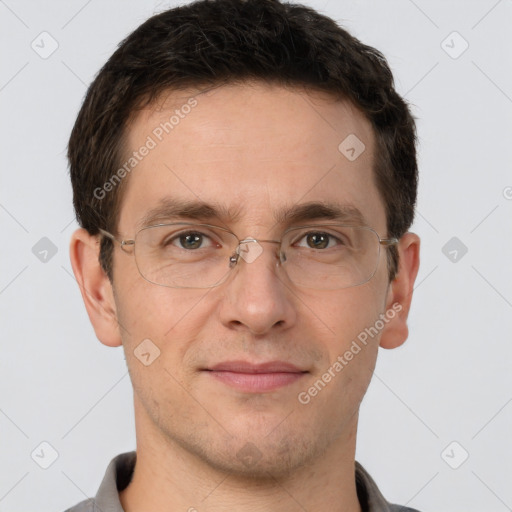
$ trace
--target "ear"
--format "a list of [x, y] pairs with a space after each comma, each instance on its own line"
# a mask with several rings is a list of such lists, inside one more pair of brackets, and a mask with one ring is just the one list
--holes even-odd
[[72, 268], [80, 289], [90, 321], [95, 331], [97, 338], [105, 345], [113, 347], [122, 345], [113, 291], [111, 283], [99, 262], [99, 254], [100, 244], [99, 237], [90, 235], [85, 229], [81, 228], [73, 233], [70, 244], [70, 256]]
[[408, 336], [408, 331], [407, 320], [410, 308], [412, 297], [414, 284], [419, 268], [419, 259], [420, 239], [415, 233], [406, 233], [400, 240], [398, 245], [399, 259], [399, 268], [394, 280], [390, 283], [386, 300], [386, 311], [390, 312], [387, 316], [391, 318], [391, 312], [395, 312], [394, 316], [389, 320], [381, 334], [380, 346], [387, 349], [395, 348], [403, 344], [406, 340]]

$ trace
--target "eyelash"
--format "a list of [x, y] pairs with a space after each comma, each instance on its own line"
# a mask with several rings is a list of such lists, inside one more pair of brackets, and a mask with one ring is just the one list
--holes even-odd
[[[175, 245], [185, 250], [190, 249], [185, 247], [181, 243], [181, 239], [190, 236], [198, 235], [198, 236], [202, 237], [201, 246], [197, 249], [204, 248], [202, 246], [204, 241], [209, 240], [212, 245], [219, 245], [220, 243], [215, 241], [209, 234], [197, 230], [193, 231], [187, 231], [174, 234], [170, 237], [166, 238], [162, 243], [162, 246], [166, 247], [170, 245]], [[309, 230], [299, 234], [290, 244], [292, 246], [296, 245], [300, 242], [304, 240], [309, 236], [314, 235], [321, 235], [329, 238], [328, 245], [326, 248], [332, 248], [330, 243], [335, 242], [336, 245], [347, 245], [340, 237], [335, 235], [335, 234], [324, 231]]]

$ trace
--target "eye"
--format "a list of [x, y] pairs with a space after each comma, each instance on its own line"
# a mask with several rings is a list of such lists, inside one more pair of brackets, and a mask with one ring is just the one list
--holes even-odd
[[316, 231], [318, 232], [310, 232], [305, 234], [300, 238], [296, 244], [299, 247], [305, 247], [313, 249], [327, 249], [335, 246], [341, 244], [343, 245], [342, 241], [338, 238], [329, 233]]
[[185, 233], [181, 233], [170, 238], [165, 241], [164, 244], [166, 246], [172, 245], [177, 247], [181, 249], [190, 250], [204, 249], [205, 248], [212, 247], [213, 243], [211, 239], [206, 235], [200, 232], [187, 232]]

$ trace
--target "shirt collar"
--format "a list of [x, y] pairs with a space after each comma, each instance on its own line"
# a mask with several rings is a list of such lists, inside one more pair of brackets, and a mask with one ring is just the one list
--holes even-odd
[[[132, 451], [118, 455], [110, 462], [96, 496], [95, 501], [98, 508], [103, 512], [124, 512], [119, 499], [119, 492], [126, 488], [130, 482], [133, 474], [136, 460], [136, 452]], [[355, 461], [355, 471], [357, 495], [361, 505], [362, 512], [391, 512], [390, 504], [385, 499], [378, 488], [375, 482], [361, 464]]]

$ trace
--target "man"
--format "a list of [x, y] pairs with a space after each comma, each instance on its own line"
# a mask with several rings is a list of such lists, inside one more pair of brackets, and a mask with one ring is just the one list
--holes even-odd
[[73, 269], [98, 339], [107, 346], [123, 346], [134, 391], [137, 450], [114, 458], [96, 496], [68, 510], [75, 511], [305, 511], [411, 511], [387, 502], [368, 473], [355, 460], [358, 411], [374, 370], [378, 347], [395, 348], [407, 340], [407, 318], [419, 262], [419, 238], [407, 231], [413, 219], [417, 182], [414, 121], [404, 101], [394, 92], [392, 75], [383, 56], [310, 8], [267, 0], [198, 1], [154, 16], [124, 40], [90, 86], [69, 141], [69, 156], [75, 208], [81, 228], [73, 234], [70, 251]]

